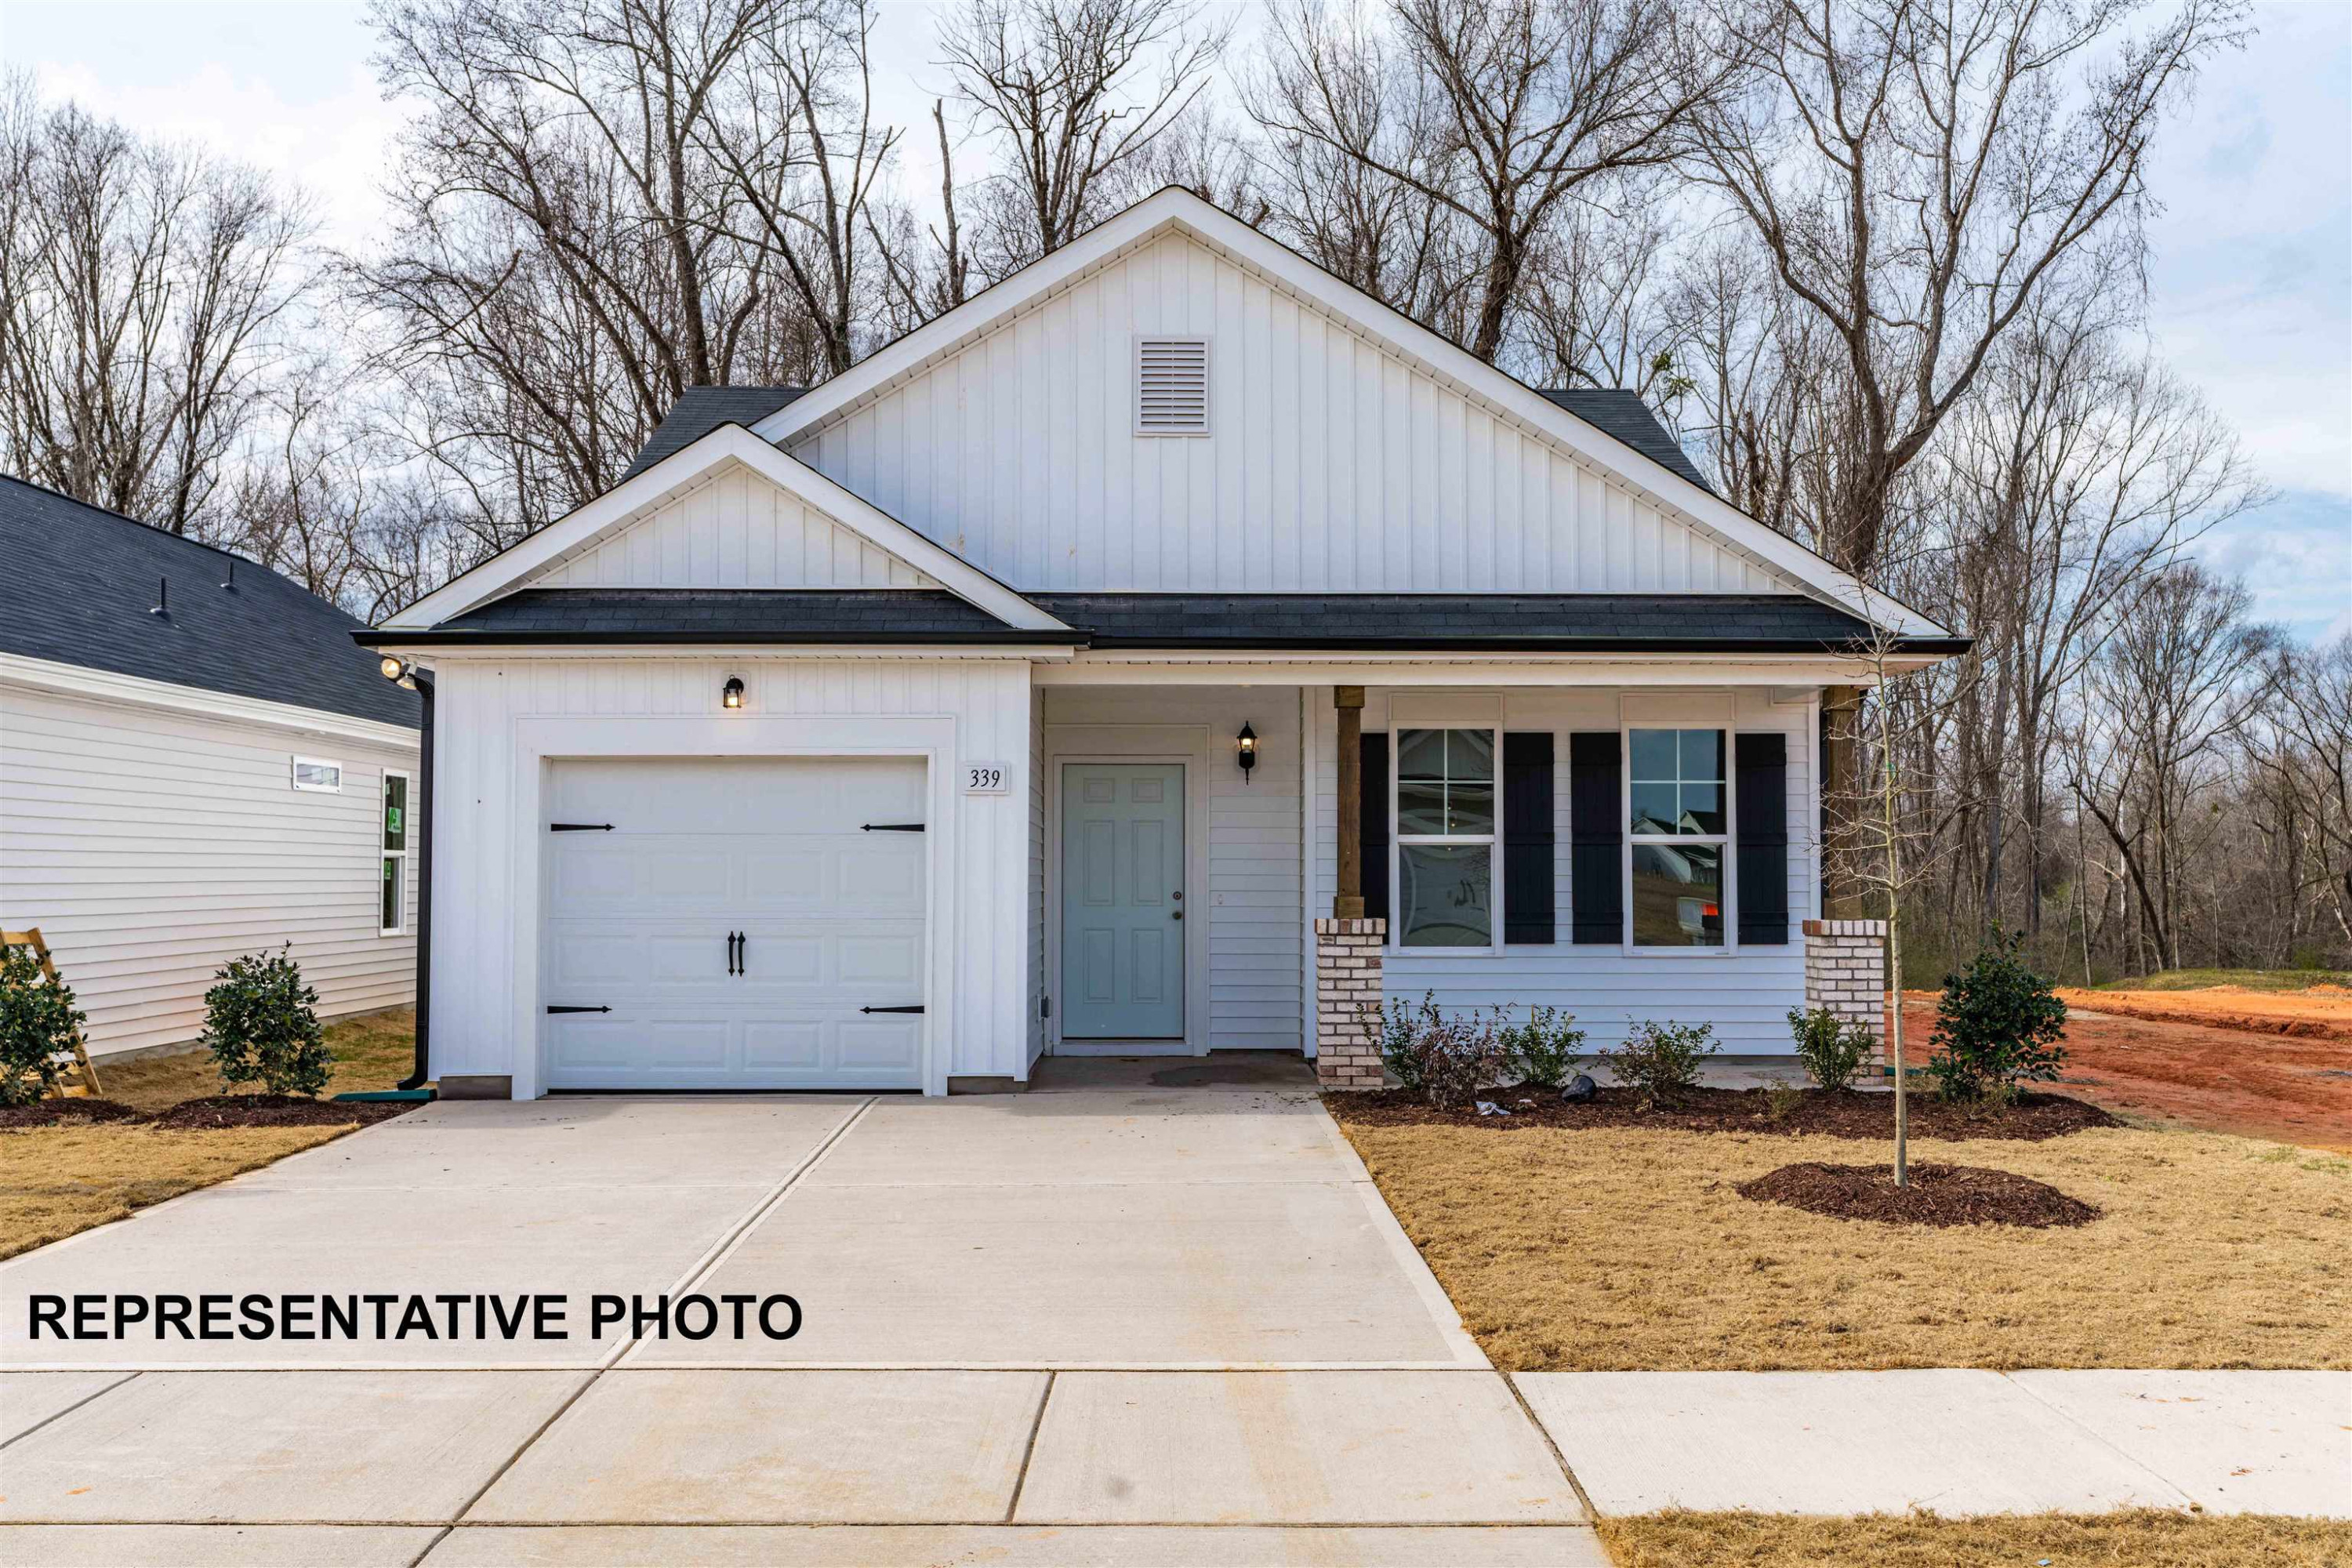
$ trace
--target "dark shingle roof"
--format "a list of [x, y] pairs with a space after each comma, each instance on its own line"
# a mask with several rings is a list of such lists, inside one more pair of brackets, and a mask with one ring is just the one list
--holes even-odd
[[1539, 395], [1623, 444], [1658, 462], [1712, 493], [1712, 485], [1636, 394], [1629, 390], [1585, 388], [1538, 388]]
[[[14, 478], [0, 474], [0, 650], [32, 658], [416, 728], [420, 700], [381, 678], [377, 658], [352, 645], [352, 632], [363, 624], [291, 581], [254, 563]], [[160, 584], [168, 584], [168, 616], [153, 615]]]
[[1845, 648], [1868, 633], [1862, 619], [1847, 612], [1800, 595], [1338, 595], [1034, 594], [1032, 602], [1087, 634], [1093, 648], [1209, 647], [1360, 650], [1391, 648], [1461, 651], [1684, 651], [1809, 652]]
[[724, 425], [733, 423], [748, 426], [802, 395], [807, 388], [788, 386], [693, 386], [686, 389], [621, 477], [625, 479], [677, 452]]
[[403, 643], [481, 642], [745, 643], [817, 644], [1071, 642], [1069, 634], [1019, 631], [952, 594], [934, 589], [843, 590], [684, 589], [593, 590], [530, 589], [490, 602], [424, 633], [382, 634], [378, 640]]
[[[497, 600], [427, 632], [382, 635], [403, 643], [744, 643], [748, 644], [1023, 643], [1128, 648], [1418, 649], [1430, 651], [1814, 652], [1845, 649], [1866, 634], [1859, 617], [1801, 595], [1037, 594], [1029, 599], [1072, 627], [1068, 633], [1015, 630], [960, 598], [940, 590], [536, 590]], [[1913, 651], [1952, 651], [1966, 639], [1912, 639]]]

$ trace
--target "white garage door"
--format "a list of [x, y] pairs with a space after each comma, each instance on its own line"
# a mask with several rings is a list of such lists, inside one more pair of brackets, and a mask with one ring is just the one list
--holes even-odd
[[677, 759], [554, 763], [549, 795], [543, 968], [548, 1080], [551, 1089], [919, 1089], [923, 991], [925, 834], [903, 828], [924, 821], [925, 766], [919, 759], [731, 760]]

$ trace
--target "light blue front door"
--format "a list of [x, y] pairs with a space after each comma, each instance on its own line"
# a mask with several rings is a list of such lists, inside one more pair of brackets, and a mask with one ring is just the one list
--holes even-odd
[[1096, 1039], [1181, 1039], [1184, 1035], [1184, 771], [1181, 764], [1066, 763], [1062, 772], [1063, 1037]]

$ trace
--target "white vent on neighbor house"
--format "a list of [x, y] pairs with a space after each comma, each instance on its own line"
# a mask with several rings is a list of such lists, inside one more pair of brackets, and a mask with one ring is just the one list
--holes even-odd
[[1204, 436], [1209, 434], [1209, 341], [1202, 338], [1138, 337], [1136, 356], [1137, 376], [1136, 432], [1139, 436]]

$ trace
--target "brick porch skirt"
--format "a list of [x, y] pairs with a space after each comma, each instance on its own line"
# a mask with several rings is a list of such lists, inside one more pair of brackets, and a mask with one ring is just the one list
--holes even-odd
[[1886, 1062], [1896, 994], [1888, 986], [1885, 961], [1887, 921], [1875, 920], [1808, 920], [1801, 922], [1805, 943], [1804, 981], [1806, 1010], [1824, 1007], [1842, 1019], [1867, 1026], [1877, 1043], [1880, 1062]]
[[1314, 923], [1316, 938], [1318, 1078], [1324, 1089], [1378, 1089], [1383, 1083], [1383, 1070], [1377, 1037], [1365, 1027], [1363, 1012], [1379, 1010], [1383, 1004], [1382, 964], [1386, 920], [1373, 919], [1318, 919]]

